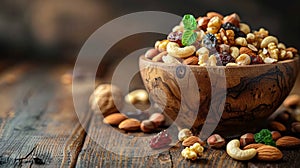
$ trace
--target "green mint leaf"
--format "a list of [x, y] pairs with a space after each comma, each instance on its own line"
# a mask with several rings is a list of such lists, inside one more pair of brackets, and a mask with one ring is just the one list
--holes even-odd
[[276, 146], [276, 145], [273, 139], [272, 140], [272, 136], [271, 131], [270, 131], [267, 129], [262, 129], [262, 130], [254, 135], [255, 142], [259, 143], [263, 143], [267, 145]]
[[185, 15], [184, 16], [182, 20], [184, 27], [185, 30], [193, 30], [197, 29], [197, 22], [193, 15], [187, 14]]
[[182, 37], [182, 44], [185, 46], [191, 45], [192, 44], [196, 41], [197, 37], [197, 33], [192, 30], [184, 30]]

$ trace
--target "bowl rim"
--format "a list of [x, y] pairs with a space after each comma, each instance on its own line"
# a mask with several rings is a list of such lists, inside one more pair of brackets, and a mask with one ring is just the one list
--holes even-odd
[[[167, 64], [163, 62], [159, 62], [153, 61], [145, 57], [145, 55], [144, 54], [139, 57], [139, 60], [142, 60], [146, 62], [148, 62], [152, 64], [155, 64], [168, 67], [170, 66], [174, 66], [183, 65], [193, 68], [219, 68], [228, 69], [245, 68], [254, 68], [271, 66], [296, 62], [298, 61], [300, 63], [299, 57], [298, 53], [293, 59], [282, 60], [275, 63], [269, 64], [257, 64], [247, 65], [229, 66], [203, 66], [195, 65], [177, 64]], [[140, 65], [140, 61], [139, 62]]]

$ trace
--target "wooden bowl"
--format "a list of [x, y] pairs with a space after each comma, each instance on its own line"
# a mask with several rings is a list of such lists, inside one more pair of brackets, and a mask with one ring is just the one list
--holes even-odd
[[[293, 87], [299, 70], [299, 55], [293, 59], [283, 61], [273, 64], [262, 64], [242, 66], [233, 66], [229, 67], [223, 66], [219, 66], [207, 68], [194, 65], [179, 65], [154, 62], [141, 55], [139, 62], [140, 73], [146, 89], [151, 95], [151, 99], [158, 104], [171, 119], [175, 120], [176, 124], [183, 128], [192, 124], [193, 129], [200, 131], [205, 122], [207, 124], [212, 123], [218, 123], [214, 132], [219, 133], [226, 137], [231, 137], [238, 136], [244, 133], [257, 131], [265, 125], [268, 118], [281, 104], [288, 95]], [[208, 112], [213, 115], [207, 118]], [[179, 111], [182, 115], [177, 119]], [[194, 82], [194, 85], [189, 84]], [[185, 96], [182, 96], [183, 91]]]

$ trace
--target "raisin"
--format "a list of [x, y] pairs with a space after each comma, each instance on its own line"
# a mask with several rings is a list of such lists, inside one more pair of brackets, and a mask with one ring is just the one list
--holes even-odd
[[213, 34], [209, 33], [207, 34], [206, 34], [202, 41], [202, 45], [208, 49], [211, 50], [211, 49], [215, 49], [217, 45], [217, 39]]
[[239, 27], [237, 27], [233, 24], [229, 22], [225, 22], [227, 23], [222, 24], [222, 26], [220, 26], [226, 30], [233, 30], [235, 34], [235, 38], [240, 37], [246, 37], [246, 34], [241, 31], [240, 31]]
[[231, 62], [235, 62], [235, 59], [227, 52], [221, 52], [220, 54], [219, 52], [219, 57], [222, 65], [226, 66], [226, 64]]
[[182, 35], [183, 33], [179, 31], [175, 31], [177, 32], [171, 32], [168, 36], [167, 38], [169, 41], [178, 43], [180, 47], [181, 46], [182, 48], [183, 44], [182, 46], [182, 40], [181, 42], [182, 38]]
[[261, 57], [257, 55], [253, 56], [249, 56], [251, 57], [251, 64], [263, 64], [264, 63]]
[[149, 142], [151, 148], [156, 149], [162, 148], [168, 146], [172, 141], [171, 135], [169, 134], [167, 130], [164, 130], [160, 132], [156, 135], [150, 140], [150, 144]]

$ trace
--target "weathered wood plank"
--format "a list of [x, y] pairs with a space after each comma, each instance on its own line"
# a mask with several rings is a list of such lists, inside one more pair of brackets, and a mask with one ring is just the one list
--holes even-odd
[[[41, 66], [33, 70], [25, 73], [20, 81], [13, 85], [6, 86], [1, 88], [0, 100], [2, 101], [4, 108], [0, 108], [0, 139], [0, 167], [12, 167], [16, 166], [23, 167], [33, 166], [52, 167], [74, 167], [77, 160], [77, 156], [82, 146], [85, 136], [85, 132], [79, 122], [76, 114], [74, 110], [71, 92], [71, 85], [63, 85], [60, 81], [60, 76], [68, 70], [64, 67], [51, 67], [40, 68]], [[36, 162], [32, 163], [34, 157], [38, 157], [43, 164]], [[23, 158], [30, 152], [32, 153], [26, 158], [22, 160], [17, 158]]]
[[[97, 115], [93, 115], [90, 124], [86, 139], [82, 150], [79, 155], [77, 163], [77, 167], [149, 167], [179, 167], [183, 168], [188, 167], [231, 167], [229, 168], [236, 167], [297, 167], [300, 163], [299, 157], [300, 149], [288, 150], [281, 150], [284, 154], [283, 160], [276, 162], [263, 162], [255, 160], [248, 161], [237, 161], [229, 157], [224, 149], [219, 150], [207, 148], [201, 159], [194, 161], [186, 160], [182, 158], [181, 153], [183, 147], [179, 145], [173, 147], [169, 150], [160, 154], [140, 158], [130, 157], [133, 154], [128, 152], [131, 150], [125, 150], [131, 146], [139, 145], [141, 144], [133, 139], [131, 144], [121, 141], [122, 137], [110, 130], [109, 126], [108, 126], [102, 122], [102, 118]], [[300, 93], [300, 79], [299, 77], [292, 92], [293, 93]], [[106, 149], [114, 146], [121, 151], [122, 155], [118, 155]], [[104, 145], [99, 143], [103, 139], [109, 140], [109, 143]], [[130, 135], [138, 136], [143, 136], [142, 133], [131, 133]], [[144, 149], [135, 149], [136, 152]], [[143, 145], [149, 145], [146, 141]]]

